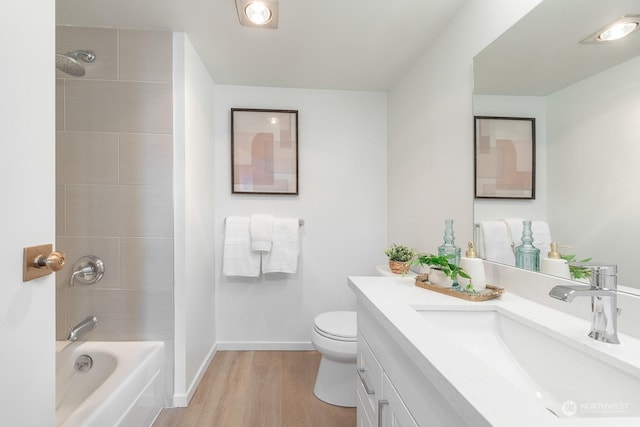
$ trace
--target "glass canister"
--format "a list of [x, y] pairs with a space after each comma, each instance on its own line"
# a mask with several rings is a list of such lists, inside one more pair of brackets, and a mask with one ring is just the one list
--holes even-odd
[[459, 266], [461, 253], [461, 249], [455, 245], [455, 238], [453, 228], [453, 219], [445, 219], [445, 223], [444, 238], [443, 236], [444, 243], [438, 247], [438, 256], [447, 255], [454, 255], [454, 257], [451, 257], [449, 262], [454, 265]]
[[515, 250], [516, 267], [536, 272], [540, 270], [540, 250], [533, 245], [533, 238], [531, 226], [531, 220], [523, 220], [523, 230], [521, 239], [522, 244], [516, 247]]
[[[453, 219], [445, 219], [444, 242], [441, 246], [438, 247], [438, 256], [454, 255], [449, 258], [449, 263], [458, 266], [460, 265], [461, 249], [455, 245], [455, 238], [453, 228]], [[458, 282], [457, 279], [453, 281], [453, 287], [458, 286]]]

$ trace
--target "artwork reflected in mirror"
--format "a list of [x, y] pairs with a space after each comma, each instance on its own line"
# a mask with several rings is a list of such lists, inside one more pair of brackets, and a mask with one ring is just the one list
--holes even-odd
[[475, 116], [474, 123], [475, 142], [474, 146], [475, 170], [475, 198], [531, 199], [535, 199], [535, 118], [493, 117]]

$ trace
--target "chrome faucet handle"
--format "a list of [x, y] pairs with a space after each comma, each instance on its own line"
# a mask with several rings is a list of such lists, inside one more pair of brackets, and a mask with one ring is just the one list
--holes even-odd
[[69, 286], [73, 287], [76, 281], [87, 285], [91, 285], [96, 283], [102, 279], [105, 272], [105, 266], [103, 261], [99, 258], [92, 255], [82, 257], [75, 262], [72, 273], [69, 280]]
[[591, 268], [591, 285], [593, 288], [604, 289], [617, 290], [617, 265], [592, 265]]

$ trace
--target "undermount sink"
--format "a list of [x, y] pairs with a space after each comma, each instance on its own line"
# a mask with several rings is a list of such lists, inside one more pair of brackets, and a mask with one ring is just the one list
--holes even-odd
[[569, 338], [554, 335], [544, 327], [510, 312], [493, 309], [429, 309], [413, 307], [425, 320], [459, 344], [478, 360], [484, 362], [516, 387], [539, 402], [558, 417], [640, 417], [640, 378], [602, 359], [583, 351], [569, 343]]

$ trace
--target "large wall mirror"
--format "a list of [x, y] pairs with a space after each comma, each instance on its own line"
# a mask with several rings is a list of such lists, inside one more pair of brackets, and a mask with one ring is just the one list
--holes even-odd
[[618, 284], [640, 289], [640, 275], [635, 270], [640, 262], [640, 29], [615, 42], [599, 43], [580, 42], [624, 15], [640, 15], [640, 0], [545, 0], [474, 58], [474, 116], [536, 117], [536, 200], [474, 200], [474, 218], [476, 222], [507, 218], [524, 218], [548, 222], [553, 241], [573, 247], [560, 252], [574, 254], [579, 258], [592, 258], [592, 262], [618, 265]]

